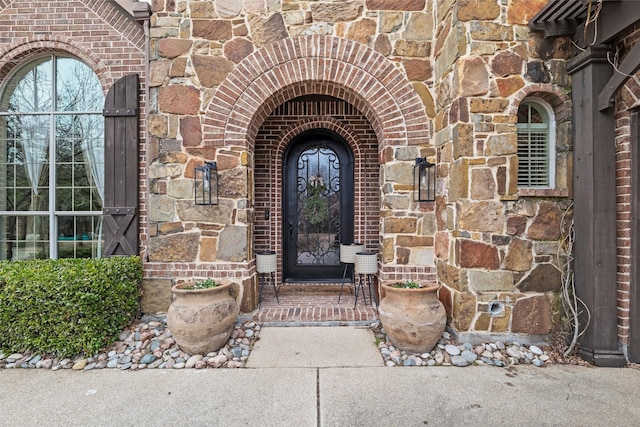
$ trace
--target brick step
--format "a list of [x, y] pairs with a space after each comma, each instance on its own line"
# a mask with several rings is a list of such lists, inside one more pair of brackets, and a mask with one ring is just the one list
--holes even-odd
[[366, 305], [361, 295], [356, 306], [354, 306], [355, 298], [352, 285], [348, 281], [344, 287], [340, 304], [337, 299], [340, 293], [341, 283], [285, 283], [279, 288], [278, 295], [279, 303], [276, 299], [270, 284], [264, 288], [263, 302], [260, 307], [250, 314], [253, 320], [266, 323], [317, 324], [336, 323], [369, 322], [377, 320], [377, 311], [374, 304], [372, 306], [367, 293]]

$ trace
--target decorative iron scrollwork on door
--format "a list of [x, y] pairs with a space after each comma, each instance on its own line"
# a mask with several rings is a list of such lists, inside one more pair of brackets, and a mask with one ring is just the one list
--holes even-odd
[[297, 258], [296, 265], [339, 265], [340, 223], [340, 159], [334, 150], [327, 146], [319, 144], [315, 144], [305, 149], [298, 158], [297, 163]]

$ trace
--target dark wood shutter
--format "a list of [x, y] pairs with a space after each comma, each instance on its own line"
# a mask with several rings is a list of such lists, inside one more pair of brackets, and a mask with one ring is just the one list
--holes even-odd
[[104, 257], [137, 255], [139, 247], [138, 217], [139, 159], [139, 119], [138, 115], [139, 79], [137, 74], [126, 76], [115, 82], [107, 94], [103, 113], [105, 120], [105, 192], [103, 209], [105, 245]]

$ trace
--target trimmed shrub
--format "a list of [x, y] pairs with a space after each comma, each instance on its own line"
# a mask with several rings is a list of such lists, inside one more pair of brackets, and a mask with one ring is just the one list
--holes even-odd
[[54, 354], [58, 356], [71, 356], [83, 353], [90, 355], [97, 353], [100, 349], [114, 341], [122, 330], [138, 313], [142, 267], [139, 257], [115, 257], [111, 258], [40, 260], [10, 262], [0, 261], [0, 349], [6, 352], [27, 351]]

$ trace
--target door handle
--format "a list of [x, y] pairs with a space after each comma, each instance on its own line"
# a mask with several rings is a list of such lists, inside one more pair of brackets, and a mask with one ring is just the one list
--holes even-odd
[[288, 226], [289, 230], [289, 239], [292, 239], [293, 235], [293, 226], [292, 222], [289, 222]]

